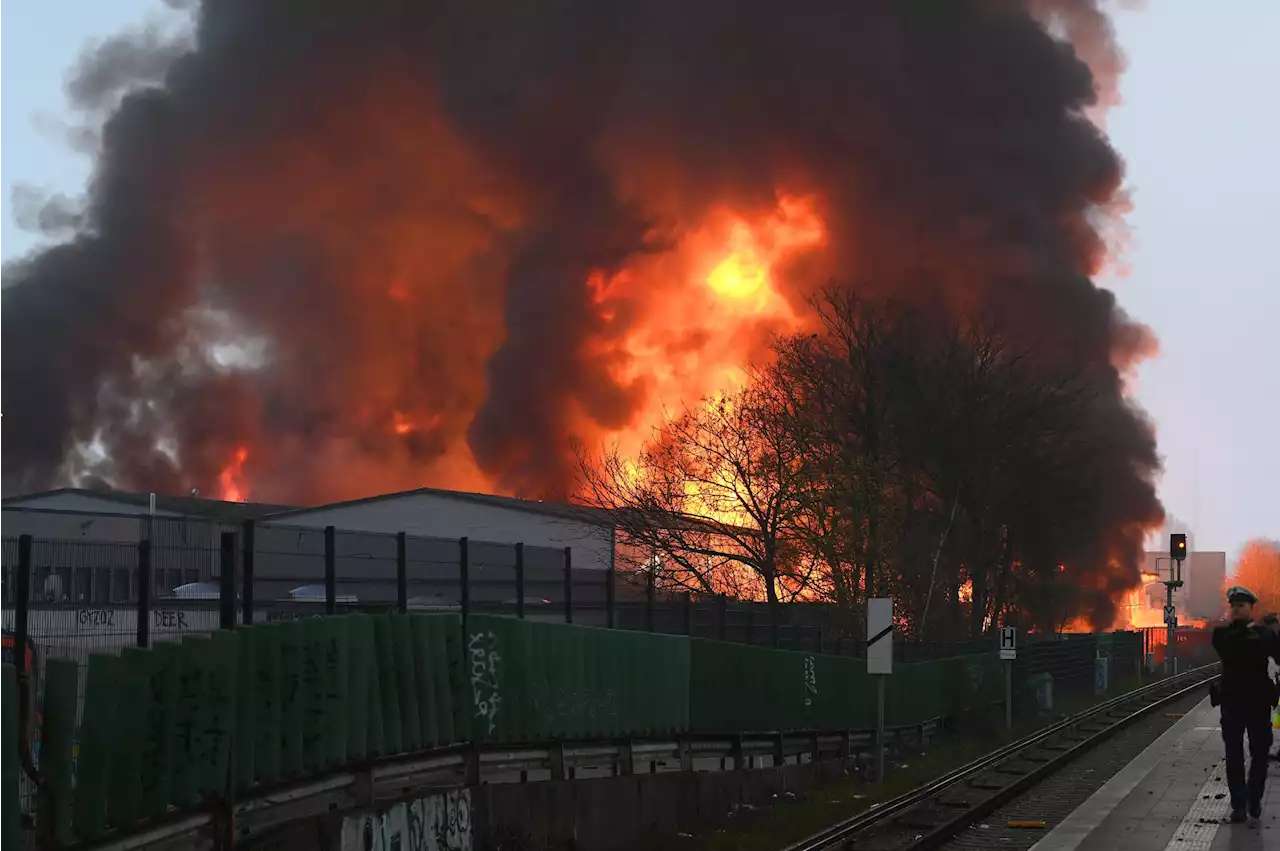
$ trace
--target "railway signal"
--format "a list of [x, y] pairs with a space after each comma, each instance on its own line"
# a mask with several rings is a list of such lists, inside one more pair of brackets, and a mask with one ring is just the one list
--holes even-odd
[[1164, 581], [1167, 593], [1164, 613], [1167, 630], [1166, 670], [1168, 675], [1174, 675], [1177, 670], [1176, 650], [1175, 649], [1177, 622], [1174, 594], [1175, 589], [1184, 586], [1181, 577], [1182, 564], [1187, 557], [1187, 535], [1183, 533], [1171, 533], [1170, 538], [1170, 565], [1169, 578]]

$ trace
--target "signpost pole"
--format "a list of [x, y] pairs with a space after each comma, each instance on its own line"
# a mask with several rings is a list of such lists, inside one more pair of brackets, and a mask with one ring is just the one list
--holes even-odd
[[891, 598], [869, 598], [867, 602], [867, 672], [876, 678], [877, 700], [877, 715], [874, 745], [876, 752], [876, 781], [882, 782], [885, 774], [886, 726], [886, 698], [887, 678], [892, 673], [893, 659], [892, 637], [893, 629], [893, 606]]
[[1012, 698], [1012, 661], [1005, 661], [1005, 713], [1006, 729], [1011, 731], [1013, 727]]
[[877, 760], [876, 765], [876, 776], [877, 782], [883, 782], [885, 775], [885, 752], [886, 748], [885, 731], [885, 706], [886, 684], [887, 675], [876, 675], [877, 693], [877, 721], [875, 743]]

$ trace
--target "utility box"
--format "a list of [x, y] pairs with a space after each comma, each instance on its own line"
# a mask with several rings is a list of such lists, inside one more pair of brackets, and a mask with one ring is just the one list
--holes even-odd
[[1103, 655], [1099, 655], [1095, 657], [1095, 693], [1099, 695], [1104, 694], [1108, 691], [1109, 687], [1110, 657]]

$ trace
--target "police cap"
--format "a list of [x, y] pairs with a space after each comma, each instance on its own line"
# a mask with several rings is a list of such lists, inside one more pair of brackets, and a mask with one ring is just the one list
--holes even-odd
[[1242, 602], [1246, 602], [1251, 604], [1255, 604], [1259, 601], [1254, 593], [1244, 586], [1236, 585], [1228, 589], [1227, 594], [1227, 599], [1229, 603]]

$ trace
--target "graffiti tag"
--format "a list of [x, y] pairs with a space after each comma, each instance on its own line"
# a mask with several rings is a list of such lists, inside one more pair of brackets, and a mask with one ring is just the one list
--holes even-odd
[[816, 678], [816, 659], [811, 655], [804, 658], [804, 683], [806, 691], [806, 695], [804, 704], [807, 707], [812, 705], [812, 696], [816, 696], [818, 692]]
[[501, 659], [497, 649], [498, 639], [492, 631], [472, 633], [469, 638], [468, 647], [470, 662], [470, 677], [475, 717], [487, 719], [489, 733], [494, 734], [497, 715], [501, 704], [499, 676], [499, 666]]

